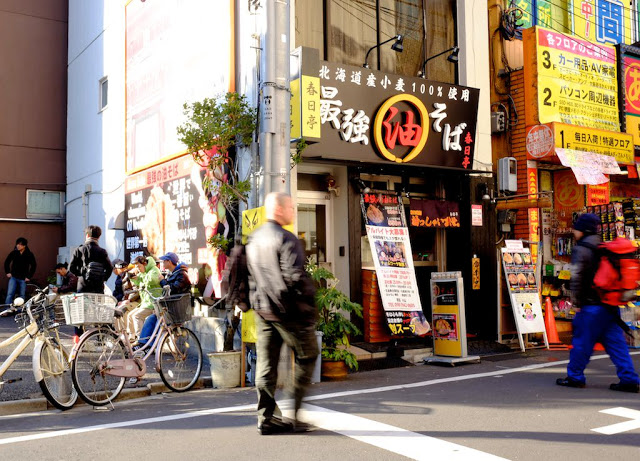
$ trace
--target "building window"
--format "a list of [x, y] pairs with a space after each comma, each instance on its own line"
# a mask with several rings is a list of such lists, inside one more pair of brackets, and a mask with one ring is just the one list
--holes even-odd
[[103, 111], [107, 107], [108, 103], [108, 77], [103, 77], [99, 82], [99, 111]]
[[27, 218], [54, 219], [60, 219], [64, 217], [64, 192], [58, 191], [54, 191], [36, 190], [28, 189], [26, 199], [27, 204], [26, 211]]

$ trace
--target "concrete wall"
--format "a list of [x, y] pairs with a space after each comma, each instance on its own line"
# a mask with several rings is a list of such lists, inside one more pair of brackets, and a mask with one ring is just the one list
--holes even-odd
[[[123, 231], [110, 229], [119, 213], [124, 209], [125, 126], [124, 95], [124, 3], [99, 0], [69, 0], [69, 40], [68, 75], [69, 89], [68, 106], [67, 223], [66, 244], [70, 249], [84, 241], [83, 229], [85, 225], [96, 224], [103, 228], [101, 243], [112, 258], [123, 258]], [[100, 81], [103, 77], [108, 77], [108, 106], [101, 112], [99, 106]], [[91, 191], [84, 198], [84, 208], [82, 195], [89, 187]], [[69, 249], [60, 249], [66, 253]]]
[[[16, 238], [22, 236], [29, 240], [29, 246], [36, 256], [38, 265], [34, 280], [43, 285], [56, 262], [57, 247], [64, 242], [64, 222], [40, 223], [26, 218], [26, 189], [64, 191], [65, 179], [65, 162], [67, 9], [67, 2], [63, 0], [4, 0], [0, 12], [0, 43], [3, 71], [0, 77], [0, 99], [2, 106], [0, 113], [0, 250], [1, 261], [13, 249]], [[3, 269], [0, 281], [0, 302], [4, 302], [4, 292], [7, 284]]]

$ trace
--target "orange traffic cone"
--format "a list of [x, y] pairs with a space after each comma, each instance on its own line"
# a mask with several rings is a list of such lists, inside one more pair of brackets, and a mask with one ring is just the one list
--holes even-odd
[[545, 327], [547, 335], [547, 339], [549, 344], [549, 350], [566, 350], [569, 348], [561, 342], [558, 335], [556, 325], [555, 318], [553, 314], [553, 310], [551, 300], [548, 296], [545, 301]]

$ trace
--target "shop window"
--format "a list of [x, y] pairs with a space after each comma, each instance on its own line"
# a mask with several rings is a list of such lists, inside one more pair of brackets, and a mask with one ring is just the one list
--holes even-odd
[[27, 201], [26, 214], [27, 218], [54, 219], [60, 219], [64, 217], [64, 192], [58, 191], [30, 190], [27, 190], [26, 203]]

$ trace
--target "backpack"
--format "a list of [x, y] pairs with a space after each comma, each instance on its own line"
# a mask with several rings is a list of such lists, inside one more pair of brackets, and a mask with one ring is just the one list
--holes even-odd
[[95, 262], [89, 262], [86, 266], [84, 270], [84, 280], [86, 284], [91, 285], [100, 285], [104, 282], [105, 274], [105, 270], [102, 264]]
[[245, 245], [238, 243], [232, 249], [227, 260], [222, 274], [221, 287], [221, 293], [224, 298], [226, 295], [226, 305], [234, 307], [239, 307], [244, 313], [251, 309], [249, 298], [249, 273], [246, 258], [246, 250]]
[[616, 307], [636, 299], [636, 293], [640, 279], [640, 262], [635, 256], [636, 248], [628, 239], [620, 237], [612, 241], [602, 243], [597, 250], [599, 261], [593, 280], [593, 286], [598, 293], [603, 304]]

